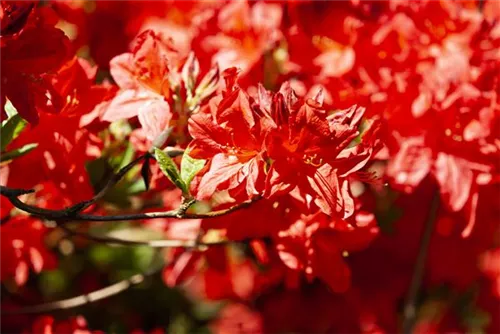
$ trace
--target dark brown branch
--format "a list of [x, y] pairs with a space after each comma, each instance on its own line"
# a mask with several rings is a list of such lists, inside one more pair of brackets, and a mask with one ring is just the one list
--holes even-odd
[[66, 210], [70, 212], [80, 212], [87, 208], [99, 200], [115, 185], [136, 165], [143, 160], [149, 158], [148, 152], [147, 154], [140, 156], [122, 168], [115, 174], [110, 177], [105, 185], [98, 193], [94, 195], [92, 199], [74, 205]]
[[[89, 233], [75, 231], [63, 224], [59, 224], [58, 226], [65, 231], [67, 235], [78, 236], [92, 241], [110, 244], [136, 246], [142, 245], [154, 248], [178, 247], [204, 249], [209, 246], [238, 242], [225, 240], [209, 242], [205, 242], [201, 240], [204, 235], [201, 235], [195, 240], [168, 239], [143, 241], [139, 240], [130, 240], [113, 237], [103, 236], [96, 236]], [[187, 200], [178, 210], [168, 211], [172, 213], [173, 218], [184, 218], [188, 219], [199, 218], [212, 218], [227, 214], [250, 205], [253, 202], [259, 199], [260, 197], [255, 198], [241, 203], [226, 209], [214, 211], [203, 214], [187, 214], [186, 212], [190, 206], [194, 204], [196, 200]], [[119, 216], [110, 216], [106, 218], [115, 218]]]
[[[67, 220], [81, 220], [79, 213], [99, 200], [131, 170], [136, 165], [143, 160], [150, 157], [149, 152], [144, 155], [140, 156], [122, 168], [115, 174], [112, 175], [108, 180], [106, 184], [92, 199], [78, 203], [72, 206], [58, 210], [54, 210], [41, 208], [22, 202], [18, 197], [25, 194], [33, 193], [34, 189], [14, 189], [3, 186], [0, 186], [0, 195], [5, 197], [17, 208], [33, 215], [43, 218], [56, 221]], [[178, 149], [167, 148], [166, 153], [171, 157], [175, 157], [183, 154], [184, 150]]]
[[0, 310], [5, 315], [23, 314], [44, 313], [58, 310], [74, 308], [107, 298], [118, 294], [130, 288], [143, 282], [145, 278], [154, 274], [161, 269], [157, 269], [146, 273], [134, 275], [126, 279], [90, 293], [67, 299], [35, 305], [13, 310]]
[[192, 200], [183, 204], [180, 208], [173, 210], [166, 211], [131, 214], [103, 216], [98, 215], [82, 214], [77, 211], [71, 209], [55, 210], [44, 209], [24, 203], [17, 196], [31, 192], [33, 191], [18, 189], [11, 189], [0, 185], [0, 194], [7, 197], [12, 204], [19, 209], [31, 214], [45, 219], [57, 221], [111, 221], [134, 220], [161, 218], [196, 219], [203, 219], [216, 217], [228, 214], [241, 208], [249, 206], [251, 203], [260, 198], [258, 197], [241, 203], [226, 209], [201, 214], [193, 213], [186, 213], [187, 209], [195, 202]]
[[91, 199], [60, 210], [56, 210], [44, 209], [24, 203], [18, 197], [25, 194], [33, 193], [35, 190], [16, 189], [12, 189], [4, 186], [0, 186], [0, 195], [5, 197], [17, 208], [36, 216], [48, 219], [55, 220], [69, 219], [90, 206], [102, 198], [106, 192], [119, 182], [124, 176], [128, 172], [137, 164], [149, 156], [148, 153], [137, 158], [122, 168], [115, 174], [111, 176], [105, 186]]
[[424, 227], [420, 243], [420, 247], [418, 253], [413, 273], [404, 308], [402, 329], [404, 334], [411, 334], [416, 320], [417, 303], [417, 299], [422, 282], [425, 269], [425, 265], [429, 246], [432, 235], [440, 201], [439, 192], [436, 192], [432, 200], [428, 217]]
[[254, 199], [248, 200], [228, 208], [204, 213], [183, 213], [181, 209], [172, 210], [166, 211], [152, 212], [133, 214], [115, 215], [105, 216], [81, 214], [75, 215], [71, 220], [86, 221], [124, 221], [148, 219], [161, 218], [195, 219], [206, 219], [213, 218], [225, 215], [235, 211], [239, 209], [247, 207], [254, 202], [261, 198], [256, 196]]

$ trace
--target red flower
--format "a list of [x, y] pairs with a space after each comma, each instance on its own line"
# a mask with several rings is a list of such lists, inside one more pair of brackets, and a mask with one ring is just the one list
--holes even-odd
[[11, 218], [4, 224], [2, 224], [0, 228], [2, 256], [1, 267], [1, 280], [4, 281], [12, 277], [18, 286], [24, 285], [28, 279], [30, 269], [36, 273], [40, 273], [44, 269], [55, 269], [56, 265], [56, 259], [54, 255], [47, 250], [43, 239], [47, 231], [43, 224], [40, 220], [25, 216], [16, 216]]
[[[16, 27], [15, 31], [20, 31], [12, 36], [2, 36], [1, 45], [2, 79], [1, 107], [3, 116], [6, 97], [10, 100], [21, 116], [32, 123], [38, 123], [39, 106], [46, 104], [46, 86], [42, 80], [51, 72], [55, 71], [71, 56], [69, 40], [62, 31], [54, 27], [57, 20], [47, 8], [35, 11], [29, 18], [25, 26], [20, 30]], [[19, 20], [26, 20], [22, 17], [27, 14], [30, 3], [26, 3], [27, 7]], [[4, 14], [8, 12], [9, 8], [4, 8], [8, 2], [1, 2]], [[18, 25], [17, 19], [13, 24]]]
[[87, 328], [87, 323], [84, 317], [80, 316], [73, 317], [66, 320], [60, 320], [56, 321], [52, 316], [38, 316], [33, 323], [31, 329], [22, 333], [45, 334], [102, 334], [105, 332], [99, 331], [92, 331]]
[[[183, 60], [174, 47], [171, 39], [167, 40], [150, 30], [146, 30], [136, 38], [135, 45], [131, 53], [124, 53], [112, 59], [110, 63], [112, 76], [121, 89], [115, 97], [108, 103], [100, 107], [104, 112], [102, 119], [110, 122], [121, 119], [126, 119], [137, 116], [149, 141], [153, 141], [164, 136], [171, 122], [182, 132], [185, 127], [187, 114], [197, 109], [204, 100], [211, 96], [217, 86], [219, 76], [217, 68], [212, 69], [199, 81], [199, 63], [192, 53], [187, 59]], [[161, 146], [164, 142], [154, 142], [156, 146]]]
[[253, 106], [254, 102], [248, 95], [237, 87], [223, 97], [219, 96], [214, 98], [189, 120], [189, 131], [193, 139], [189, 147], [190, 153], [193, 157], [202, 158], [210, 158], [209, 168], [198, 183], [197, 198], [206, 199], [211, 197], [215, 191], [228, 190], [235, 195], [242, 193], [249, 197], [260, 194], [263, 190], [264, 166], [263, 145], [267, 127], [266, 120], [258, 114], [259, 110]]
[[219, 317], [208, 326], [212, 332], [218, 334], [238, 334], [253, 333], [257, 334], [263, 332], [263, 327], [262, 320], [259, 314], [243, 304], [237, 303], [232, 303], [227, 305], [222, 309]]
[[93, 110], [100, 110], [96, 106], [111, 98], [116, 91], [116, 87], [109, 85], [97, 85], [94, 83], [97, 72], [97, 66], [91, 66], [89, 62], [81, 58], [76, 57], [62, 65], [55, 75], [51, 76], [46, 79], [47, 85], [47, 104], [39, 107], [42, 111], [56, 113], [61, 113], [67, 116], [83, 116], [82, 122], [84, 126], [90, 123], [100, 115], [97, 113], [92, 113]]
[[252, 76], [257, 73], [250, 73], [254, 65], [258, 64], [268, 51], [272, 49], [282, 37], [281, 31], [279, 29], [282, 18], [282, 9], [280, 5], [271, 3], [259, 2], [251, 4], [246, 0], [230, 1], [219, 10], [217, 17], [217, 30], [214, 32], [201, 32], [201, 50], [211, 55], [212, 63], [217, 63], [221, 66], [222, 70], [233, 67], [238, 67], [242, 72], [242, 76], [248, 75]]
[[227, 93], [225, 97], [213, 99], [208, 106], [190, 119], [190, 132], [194, 139], [190, 146], [195, 157], [211, 158], [209, 169], [203, 176], [198, 187], [198, 198], [208, 198], [217, 190], [229, 190], [235, 193], [243, 188], [248, 196], [262, 194], [262, 178], [267, 174], [265, 196], [269, 197], [289, 192], [297, 187], [301, 194], [314, 196], [314, 202], [327, 214], [339, 213], [344, 217], [351, 215], [353, 210], [352, 198], [349, 193], [347, 177], [364, 167], [373, 154], [376, 145], [374, 134], [377, 127], [372, 125], [364, 134], [358, 145], [352, 145], [355, 138], [360, 135], [359, 128], [364, 109], [355, 107], [329, 115], [320, 102], [321, 96], [316, 100], [309, 99], [305, 101], [297, 98], [289, 86], [285, 85], [280, 93], [272, 94], [260, 88], [258, 104], [237, 88]]
[[[87, 200], [93, 196], [93, 190], [85, 166], [85, 162], [100, 155], [100, 139], [93, 134], [92, 129], [85, 124], [82, 117], [66, 117], [62, 115], [41, 114], [40, 123], [35, 127], [31, 126], [23, 131], [20, 136], [9, 145], [8, 149], [15, 149], [31, 143], [39, 144], [34, 150], [25, 155], [12, 160], [9, 164], [10, 173], [7, 183], [9, 187], [30, 189], [37, 185], [47, 182], [53, 190], [46, 194], [58, 198], [67, 205]], [[30, 166], [31, 170], [37, 172], [26, 172], [26, 166]]]
[[350, 270], [342, 257], [348, 256], [350, 251], [358, 251], [364, 248], [377, 236], [378, 230], [373, 214], [359, 213], [356, 218], [355, 226], [343, 220], [333, 220], [323, 213], [319, 212], [311, 215], [303, 215], [286, 230], [280, 231], [276, 238], [277, 248], [280, 257], [286, 266], [294, 270], [304, 271], [309, 279], [320, 277], [334, 292], [345, 292], [350, 286]]
[[281, 93], [275, 94], [272, 98], [266, 93], [261, 93], [261, 106], [272, 118], [274, 125], [266, 140], [267, 155], [272, 162], [269, 170], [266, 183], [266, 197], [289, 191], [296, 187], [303, 194], [312, 195], [315, 203], [325, 213], [331, 215], [336, 212], [345, 218], [353, 214], [353, 200], [349, 189], [347, 177], [351, 174], [363, 168], [374, 153], [376, 146], [376, 139], [374, 135], [377, 128], [376, 124], [371, 124], [362, 136], [358, 145], [353, 141], [360, 135], [359, 128], [364, 109], [356, 106], [329, 114], [322, 104], [321, 92], [316, 99], [298, 100], [290, 88], [284, 86]]
[[111, 121], [139, 116], [139, 120], [147, 132], [149, 140], [153, 140], [167, 127], [172, 116], [169, 104], [167, 100], [172, 93], [171, 77], [172, 71], [176, 71], [179, 60], [177, 54], [170, 41], [166, 41], [151, 31], [146, 31], [137, 37], [132, 53], [125, 53], [116, 57], [111, 60], [111, 74], [121, 90], [117, 95], [105, 108], [102, 120]]

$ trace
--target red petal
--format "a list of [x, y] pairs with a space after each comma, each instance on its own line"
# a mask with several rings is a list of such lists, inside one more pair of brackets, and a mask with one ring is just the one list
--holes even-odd
[[14, 278], [15, 282], [18, 286], [22, 286], [27, 282], [29, 273], [29, 268], [26, 262], [24, 261], [20, 261], [17, 265], [15, 270], [15, 274]]
[[196, 266], [201, 255], [200, 253], [188, 251], [183, 253], [176, 259], [174, 264], [164, 268], [163, 275], [163, 280], [169, 287], [173, 287], [183, 282], [187, 278], [194, 274], [196, 270]]
[[138, 85], [135, 77], [134, 68], [133, 54], [129, 53], [124, 53], [113, 58], [110, 62], [110, 72], [113, 78], [119, 87], [123, 89], [137, 89]]
[[100, 106], [104, 111], [102, 116], [102, 120], [110, 122], [113, 122], [117, 120], [126, 119], [136, 116], [139, 110], [149, 103], [162, 104], [164, 105], [163, 109], [169, 110], [168, 103], [163, 100], [163, 97], [150, 91], [144, 89], [138, 90], [130, 90], [121, 91], [109, 102], [102, 106]]
[[435, 165], [435, 176], [440, 185], [440, 189], [442, 197], [446, 205], [454, 212], [461, 210], [469, 198], [473, 180], [473, 174], [465, 160], [443, 153], [439, 153]]
[[30, 247], [29, 252], [31, 264], [33, 268], [33, 269], [36, 273], [40, 273], [42, 271], [44, 264], [44, 260], [42, 256], [38, 250], [36, 248]]
[[315, 200], [316, 205], [327, 215], [331, 215], [336, 212], [343, 212], [343, 199], [340, 191], [339, 182], [335, 170], [329, 165], [325, 164], [317, 170], [312, 178], [308, 177], [309, 184], [318, 196]]
[[138, 113], [138, 118], [147, 137], [150, 141], [154, 141], [168, 126], [172, 116], [169, 104], [162, 99], [151, 99], [140, 107]]
[[244, 166], [235, 156], [229, 156], [221, 153], [215, 155], [212, 160], [209, 171], [203, 176], [198, 187], [197, 198], [202, 200], [209, 199], [222, 183], [227, 181], [238, 173]]

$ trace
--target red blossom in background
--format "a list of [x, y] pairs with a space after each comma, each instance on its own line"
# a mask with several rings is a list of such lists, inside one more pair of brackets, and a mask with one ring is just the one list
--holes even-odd
[[15, 283], [20, 286], [24, 285], [28, 279], [30, 270], [38, 274], [43, 270], [52, 269], [56, 267], [56, 257], [47, 250], [44, 241], [47, 230], [43, 225], [43, 223], [39, 220], [26, 217], [12, 217], [6, 224], [1, 226], [2, 246], [2, 253], [5, 257], [3, 261], [1, 270], [2, 274], [1, 280], [4, 281], [10, 278], [14, 278]]
[[86, 320], [82, 316], [78, 316], [64, 321], [56, 321], [53, 317], [49, 316], [39, 316], [34, 322], [30, 331], [22, 332], [25, 333], [29, 333], [44, 334], [49, 333], [60, 334], [67, 333], [94, 334], [98, 334], [103, 333], [100, 331], [92, 331], [87, 329], [87, 325]]

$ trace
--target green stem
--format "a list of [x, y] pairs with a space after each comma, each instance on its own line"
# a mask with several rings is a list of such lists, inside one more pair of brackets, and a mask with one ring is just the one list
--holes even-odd
[[415, 324], [417, 316], [417, 299], [422, 283], [425, 270], [425, 264], [432, 234], [439, 206], [440, 197], [438, 192], [436, 192], [432, 200], [428, 217], [424, 227], [423, 233], [421, 238], [420, 245], [414, 269], [404, 308], [402, 329], [404, 334], [411, 334]]

